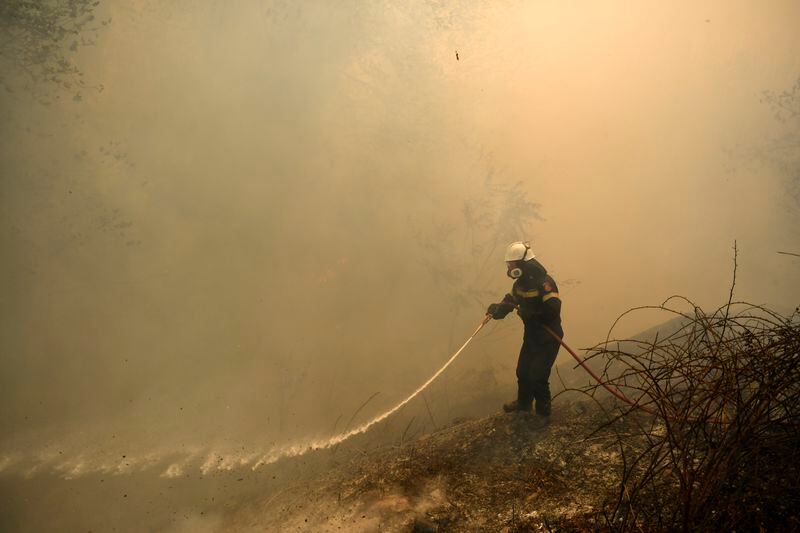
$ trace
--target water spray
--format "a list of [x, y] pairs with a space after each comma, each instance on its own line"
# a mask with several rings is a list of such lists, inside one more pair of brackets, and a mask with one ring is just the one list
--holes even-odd
[[[365, 433], [369, 428], [386, 419], [398, 411], [421, 393], [447, 369], [485, 325], [491, 320], [492, 316], [487, 314], [475, 330], [455, 353], [447, 360], [443, 366], [424, 383], [406, 398], [391, 408], [352, 430], [346, 431], [332, 437], [281, 448], [266, 455], [253, 465], [253, 469], [265, 464], [273, 463], [283, 458], [298, 456], [311, 451], [329, 448], [342, 442], [356, 435]], [[562, 338], [546, 325], [542, 324], [542, 328], [570, 353], [570, 354], [586, 372], [590, 374], [593, 379], [615, 397], [633, 407], [655, 416], [661, 416], [669, 420], [674, 420], [669, 416], [660, 415], [655, 411], [647, 406], [641, 404], [639, 400], [632, 400], [621, 391], [610, 385], [600, 378], [575, 351], [564, 342]]]
[[313, 441], [286, 447], [268, 454], [254, 464], [254, 469], [262, 465], [275, 462], [282, 458], [297, 456], [311, 451], [329, 448], [338, 444], [356, 435], [365, 433], [369, 428], [386, 419], [398, 411], [421, 393], [443, 373], [455, 360], [472, 340], [491, 319], [491, 315], [486, 315], [474, 331], [461, 346], [431, 377], [408, 396], [391, 408], [359, 426], [351, 430], [343, 432], [330, 438]]
[[[332, 447], [356, 435], [364, 433], [376, 424], [386, 419], [398, 411], [421, 393], [446, 370], [487, 323], [491, 320], [492, 316], [487, 314], [475, 330], [462, 345], [430, 378], [404, 399], [389, 409], [357, 427], [351, 430], [342, 432], [327, 439], [321, 439], [288, 446], [277, 449], [264, 456], [253, 465], [253, 470], [263, 465], [273, 463], [283, 458], [294, 457], [313, 451]], [[655, 414], [652, 410], [626, 397], [622, 392], [615, 389], [607, 384], [589, 368], [585, 361], [579, 356], [549, 327], [542, 325], [546, 332], [562, 345], [595, 380], [617, 398], [648, 413]]]

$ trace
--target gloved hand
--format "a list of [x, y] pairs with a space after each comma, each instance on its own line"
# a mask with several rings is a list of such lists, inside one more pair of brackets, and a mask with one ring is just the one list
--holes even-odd
[[506, 303], [493, 303], [488, 306], [486, 314], [490, 315], [495, 319], [503, 319], [514, 307]]

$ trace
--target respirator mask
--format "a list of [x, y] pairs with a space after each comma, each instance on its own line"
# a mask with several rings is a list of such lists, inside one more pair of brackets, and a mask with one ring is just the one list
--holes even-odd
[[522, 266], [515, 262], [516, 263], [509, 263], [507, 273], [508, 277], [513, 279], [517, 279], [521, 277], [523, 273]]
[[523, 267], [525, 262], [535, 257], [528, 242], [522, 241], [518, 241], [510, 244], [506, 250], [505, 259], [507, 266], [507, 275], [513, 279], [518, 279], [523, 276]]

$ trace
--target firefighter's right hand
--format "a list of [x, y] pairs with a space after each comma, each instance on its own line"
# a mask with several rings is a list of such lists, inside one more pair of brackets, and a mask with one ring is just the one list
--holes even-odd
[[493, 303], [488, 306], [486, 314], [490, 316], [495, 319], [500, 319], [504, 317], [504, 313], [501, 313], [502, 305], [495, 303]]

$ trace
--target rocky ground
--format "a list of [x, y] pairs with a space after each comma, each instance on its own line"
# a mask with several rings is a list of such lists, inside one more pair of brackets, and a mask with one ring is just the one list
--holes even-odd
[[[451, 426], [402, 445], [383, 447], [368, 453], [353, 454], [341, 462], [333, 460], [325, 473], [289, 486], [282, 491], [229, 513], [220, 525], [223, 529], [247, 531], [533, 531], [594, 529], [596, 513], [604, 499], [614, 499], [618, 485], [620, 462], [614, 438], [593, 432], [602, 422], [599, 412], [593, 404], [560, 402], [555, 410], [550, 424], [545, 424], [536, 416], [522, 413], [494, 415], [479, 419], [460, 421]], [[328, 450], [314, 453], [330, 454]]]

